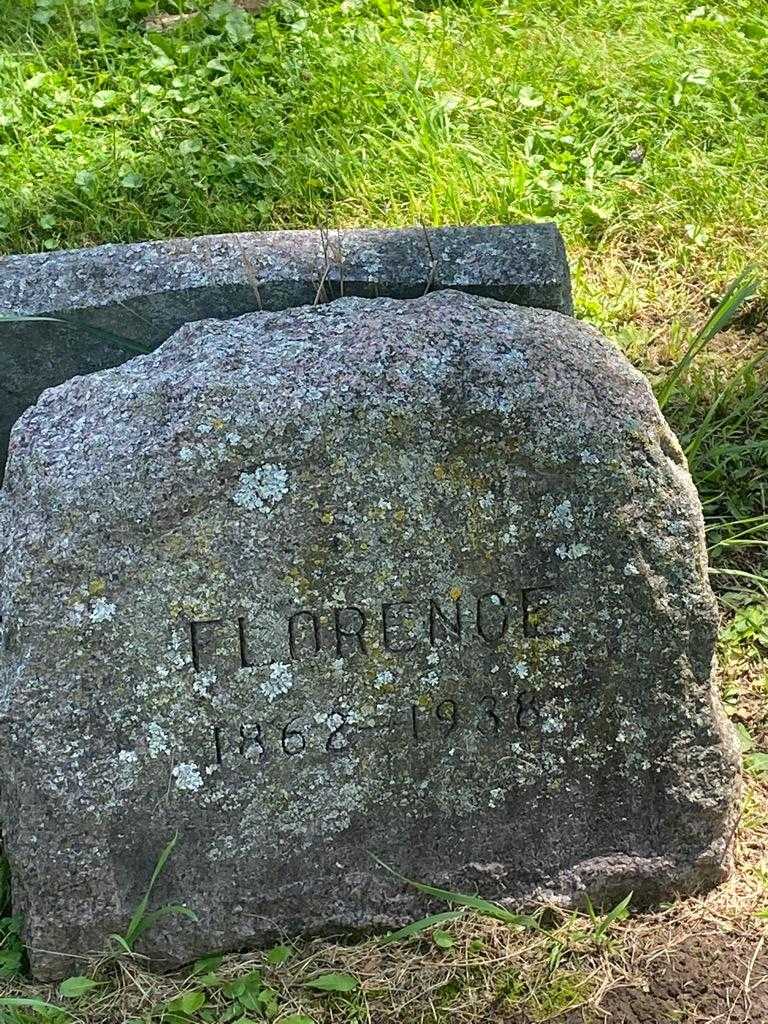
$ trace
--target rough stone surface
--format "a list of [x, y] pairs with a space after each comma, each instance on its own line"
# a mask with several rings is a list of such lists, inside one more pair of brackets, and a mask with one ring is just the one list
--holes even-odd
[[727, 870], [738, 789], [737, 753], [712, 687], [717, 612], [707, 579], [700, 507], [681, 453], [642, 377], [594, 330], [562, 315], [446, 291], [412, 301], [348, 299], [322, 306], [189, 324], [152, 354], [47, 391], [14, 427], [5, 486], [6, 559], [2, 581], [2, 816], [15, 893], [39, 978], [72, 971], [64, 955], [100, 949], [109, 933], [123, 930], [163, 847], [177, 830], [180, 837], [155, 899], [186, 902], [200, 919], [166, 918], [147, 937], [145, 951], [161, 966], [291, 933], [399, 926], [425, 910], [420, 898], [379, 868], [371, 854], [417, 879], [502, 899], [613, 900], [632, 889], [640, 903], [712, 886]]
[[[562, 238], [554, 224], [429, 229], [361, 230], [339, 232], [291, 231], [211, 236], [0, 258], [0, 477], [10, 428], [22, 411], [35, 402], [41, 391], [77, 375], [117, 365], [136, 354], [136, 346], [153, 349], [186, 322], [209, 317], [226, 318], [257, 310], [274, 310], [332, 300], [342, 295], [413, 297], [444, 288], [456, 288], [519, 304], [572, 312], [570, 278]], [[59, 317], [66, 322], [3, 323], [2, 314]]]

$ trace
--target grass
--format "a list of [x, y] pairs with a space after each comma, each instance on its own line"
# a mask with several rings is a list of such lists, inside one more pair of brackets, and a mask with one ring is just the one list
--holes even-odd
[[721, 331], [726, 330], [758, 288], [758, 280], [748, 268], [732, 283], [704, 325], [696, 333], [675, 365], [656, 385], [659, 403], [677, 430], [702, 501], [706, 525], [711, 576], [726, 604], [768, 597], [768, 551], [768, 507], [765, 500], [768, 481], [768, 395], [764, 372], [768, 351], [763, 351], [724, 373], [717, 360], [702, 372], [695, 362]]
[[[97, 988], [33, 986], [24, 981], [17, 921], [0, 919], [0, 969], [5, 998], [55, 1002], [67, 1012], [0, 1003], [0, 1023], [136, 1021], [175, 1024], [243, 1019], [293, 1024], [533, 1021], [561, 1018], [577, 1006], [601, 1020], [625, 988], [640, 1000], [659, 968], [697, 945], [733, 946], [744, 967], [723, 1019], [747, 1020], [758, 1000], [768, 904], [768, 672], [768, 401], [764, 289], [713, 338], [701, 332], [728, 283], [749, 264], [768, 272], [768, 9], [752, 0], [698, 4], [695, 0], [525, 0], [516, 1], [276, 0], [255, 16], [224, 0], [154, 4], [149, 0], [0, 0], [0, 253], [44, 250], [114, 241], [282, 227], [516, 222], [555, 218], [566, 238], [574, 272], [577, 312], [615, 339], [651, 380], [685, 449], [705, 510], [713, 582], [729, 614], [721, 639], [722, 693], [744, 747], [749, 788], [737, 842], [738, 872], [717, 892], [640, 917], [608, 922], [548, 910], [544, 928], [522, 928], [463, 906], [389, 943], [303, 942], [256, 954], [215, 959], [173, 976], [150, 975], [136, 954], [106, 958], [96, 971]], [[687, 995], [662, 1019], [709, 1022]]]

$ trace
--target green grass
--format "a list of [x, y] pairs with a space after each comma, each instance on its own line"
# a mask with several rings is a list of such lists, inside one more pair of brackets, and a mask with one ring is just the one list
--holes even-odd
[[[768, 203], [768, 11], [748, 0], [701, 8], [671, 0], [522, 0], [516, 3], [349, 0], [275, 1], [257, 18], [220, 1], [201, 0], [202, 13], [162, 32], [144, 27], [151, 0], [0, 0], [0, 251], [23, 251], [199, 233], [278, 227], [512, 222], [532, 218], [556, 218], [575, 261], [579, 310], [633, 347], [676, 316], [688, 316], [703, 294], [718, 289], [747, 261], [768, 265], [764, 212]], [[165, 11], [192, 10], [186, 1], [159, 5]]]
[[[203, 14], [163, 33], [143, 28], [150, 0], [3, 0], [0, 70], [3, 247], [15, 251], [190, 233], [324, 224], [483, 223], [556, 216], [575, 251], [586, 257], [605, 246], [618, 253], [624, 269], [673, 262], [678, 270], [717, 265], [717, 279], [733, 273], [743, 252], [764, 260], [768, 245], [762, 227], [768, 196], [766, 126], [768, 14], [751, 0], [701, 8], [670, 0], [522, 0], [512, 3], [375, 0], [275, 2], [259, 18], [202, 0]], [[190, 3], [161, 3], [166, 11], [191, 9]]]

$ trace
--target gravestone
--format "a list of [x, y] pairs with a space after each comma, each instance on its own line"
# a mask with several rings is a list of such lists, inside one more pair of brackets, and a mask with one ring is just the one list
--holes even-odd
[[[555, 224], [534, 224], [427, 228], [281, 231], [217, 235], [130, 244], [112, 244], [77, 250], [0, 257], [0, 479], [5, 461], [8, 434], [17, 417], [47, 388], [79, 375], [118, 365], [140, 352], [154, 349], [186, 322], [212, 317], [227, 318], [258, 310], [278, 310], [352, 295], [409, 298], [445, 288], [456, 288], [523, 305], [572, 312], [570, 277], [563, 241]], [[7, 315], [37, 318], [28, 322], [3, 319]]]
[[425, 912], [423, 899], [382, 869], [374, 857], [415, 879], [509, 901], [614, 901], [633, 890], [638, 904], [710, 887], [727, 871], [738, 792], [737, 753], [712, 684], [717, 610], [708, 583], [701, 510], [682, 455], [643, 378], [594, 330], [564, 315], [444, 290], [412, 301], [351, 298], [324, 305], [186, 325], [154, 353], [47, 391], [14, 427], [4, 491], [6, 547], [2, 592], [2, 814], [15, 894], [36, 976], [49, 979], [75, 970], [67, 955], [102, 949], [110, 933], [123, 931], [165, 843], [179, 837], [153, 898], [187, 904], [199, 920], [168, 916], [148, 932], [142, 948], [158, 966], [172, 966], [204, 953], [258, 944], [277, 935], [397, 927]]

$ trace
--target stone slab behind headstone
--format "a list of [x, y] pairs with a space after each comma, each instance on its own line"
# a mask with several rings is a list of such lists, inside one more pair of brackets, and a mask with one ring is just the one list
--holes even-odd
[[153, 898], [188, 904], [200, 921], [168, 917], [147, 934], [144, 950], [161, 966], [217, 949], [240, 948], [285, 934], [399, 926], [426, 910], [422, 898], [378, 867], [371, 854], [413, 878], [494, 898], [616, 901], [633, 889], [638, 904], [709, 887], [726, 871], [738, 790], [735, 744], [712, 687], [717, 611], [708, 583], [701, 511], [683, 457], [643, 378], [593, 329], [562, 315], [446, 291], [412, 301], [346, 299], [328, 305], [189, 324], [153, 354], [47, 391], [14, 427], [5, 485], [6, 531], [0, 683], [2, 816], [15, 896], [38, 978], [73, 972], [65, 955], [103, 948], [109, 933], [123, 931], [164, 845], [178, 831], [179, 841]]
[[0, 258], [0, 314], [59, 317], [71, 323], [0, 323], [0, 478], [12, 422], [46, 389], [74, 376], [114, 366], [137, 354], [136, 346], [153, 349], [186, 322], [209, 317], [226, 318], [261, 309], [275, 310], [334, 299], [341, 294], [409, 298], [443, 288], [456, 288], [523, 305], [572, 312], [569, 270], [561, 237], [554, 224], [428, 229], [269, 232], [211, 236]]

